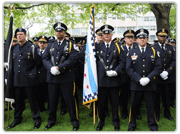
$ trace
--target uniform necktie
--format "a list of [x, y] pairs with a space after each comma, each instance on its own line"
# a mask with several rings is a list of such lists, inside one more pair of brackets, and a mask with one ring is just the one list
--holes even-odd
[[129, 52], [131, 48], [132, 47], [129, 47]]
[[107, 53], [109, 49], [109, 44], [107, 44]]
[[142, 48], [142, 55], [144, 55], [144, 48]]
[[60, 46], [61, 42], [58, 42], [58, 46]]
[[164, 44], [161, 44], [161, 46], [164, 53]]

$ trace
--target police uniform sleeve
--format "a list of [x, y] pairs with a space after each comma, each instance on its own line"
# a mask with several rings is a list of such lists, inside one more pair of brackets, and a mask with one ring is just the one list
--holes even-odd
[[71, 51], [69, 54], [68, 58], [62, 63], [58, 65], [59, 71], [62, 72], [63, 72], [72, 68], [73, 65], [77, 62], [78, 54], [79, 54], [78, 51], [75, 50], [73, 46], [73, 44], [72, 42]]
[[50, 63], [51, 57], [50, 52], [51, 44], [48, 44], [48, 45], [45, 50], [42, 56], [43, 66], [44, 64], [44, 66], [47, 70], [48, 71], [50, 72], [51, 67], [53, 66], [51, 62]]
[[167, 71], [169, 74], [175, 71], [176, 61], [176, 53], [175, 48], [172, 47], [173, 51], [172, 49], [172, 61], [168, 69], [167, 70]]
[[156, 51], [155, 53], [155, 57], [154, 68], [152, 72], [147, 75], [149, 76], [147, 76], [150, 80], [151, 81], [155, 80], [158, 75], [162, 72], [161, 63], [160, 55], [158, 53], [158, 56]]
[[141, 76], [136, 72], [134, 70], [132, 66], [131, 57], [130, 58], [131, 53], [129, 53], [131, 52], [127, 53], [126, 58], [126, 71], [129, 76], [137, 83], [139, 83], [139, 81], [141, 78]]
[[126, 62], [126, 57], [123, 50], [119, 47], [120, 49], [120, 55], [118, 57], [118, 61], [119, 65], [115, 68], [115, 71], [118, 73], [116, 74], [120, 74], [123, 68], [125, 68]]

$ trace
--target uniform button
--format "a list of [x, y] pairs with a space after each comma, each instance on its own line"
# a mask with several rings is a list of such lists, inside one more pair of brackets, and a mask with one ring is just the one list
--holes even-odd
[[32, 75], [31, 73], [30, 75]]
[[142, 76], [145, 77], [145, 75]]
[[59, 52], [60, 51], [56, 52], [59, 53]]
[[109, 60], [106, 61], [109, 62]]
[[20, 67], [20, 65], [17, 66]]
[[19, 56], [21, 56], [20, 54]]
[[142, 71], [145, 72], [145, 70]]
[[107, 56], [109, 56], [108, 54]]
[[20, 60], [19, 61], [20, 63]]
[[59, 58], [57, 57], [56, 57], [57, 59]]
[[19, 70], [18, 72], [20, 72]]
[[145, 67], [145, 65], [142, 66]]
[[68, 71], [71, 72], [71, 70]]
[[145, 61], [145, 59], [142, 60]]
[[166, 66], [166, 64], [163, 65]]
[[165, 69], [164, 70], [165, 72]]
[[37, 72], [40, 73], [40, 71]]
[[166, 60], [165, 58], [164, 61]]
[[109, 68], [109, 66], [106, 67]]
[[58, 62], [55, 63], [58, 64]]

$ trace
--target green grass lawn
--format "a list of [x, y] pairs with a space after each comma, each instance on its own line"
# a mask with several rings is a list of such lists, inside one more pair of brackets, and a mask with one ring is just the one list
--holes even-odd
[[[39, 129], [38, 130], [34, 130], [34, 123], [31, 112], [29, 103], [27, 99], [26, 100], [26, 108], [22, 115], [23, 117], [22, 123], [14, 128], [10, 129], [7, 129], [7, 112], [4, 112], [4, 130], [7, 131], [45, 131], [45, 130], [44, 129], [48, 122], [48, 115], [49, 117], [48, 111], [43, 112], [42, 111], [40, 115], [42, 119], [41, 125]], [[87, 109], [86, 107], [82, 106], [82, 95], [80, 91], [79, 92], [79, 122], [80, 126], [78, 131], [96, 131], [96, 128], [98, 124], [98, 121], [96, 117], [96, 125], [94, 126], [92, 117], [87, 117], [87, 116], [92, 110]], [[46, 131], [72, 131], [73, 127], [70, 121], [70, 118], [68, 113], [67, 113], [63, 116], [60, 115], [60, 105], [58, 105], [57, 116], [57, 120], [55, 125], [51, 129], [47, 130]], [[171, 114], [175, 121], [171, 121], [165, 118], [164, 117], [163, 109], [161, 106], [161, 113], [160, 120], [158, 123], [158, 130], [161, 131], [174, 131], [176, 128], [176, 110], [175, 108], [171, 108]], [[150, 131], [147, 121], [146, 107], [144, 104], [141, 108], [141, 110], [142, 120], [137, 120], [137, 124], [136, 131]], [[109, 105], [109, 113], [110, 117], [105, 119], [105, 124], [102, 131], [114, 131], [114, 127], [112, 123], [112, 114], [110, 104]], [[128, 118], [124, 120], [120, 119], [120, 131], [127, 131], [128, 129], [128, 123], [129, 119]], [[10, 114], [9, 125], [13, 122], [14, 118], [14, 111], [12, 110], [11, 109]], [[47, 105], [46, 103], [46, 107], [47, 109]], [[129, 104], [130, 106], [130, 101]]]

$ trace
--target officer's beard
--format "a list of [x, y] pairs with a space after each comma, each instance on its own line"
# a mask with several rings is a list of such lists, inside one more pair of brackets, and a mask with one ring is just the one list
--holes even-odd
[[63, 36], [61, 36], [57, 38], [60, 42], [61, 41], [66, 37]]

